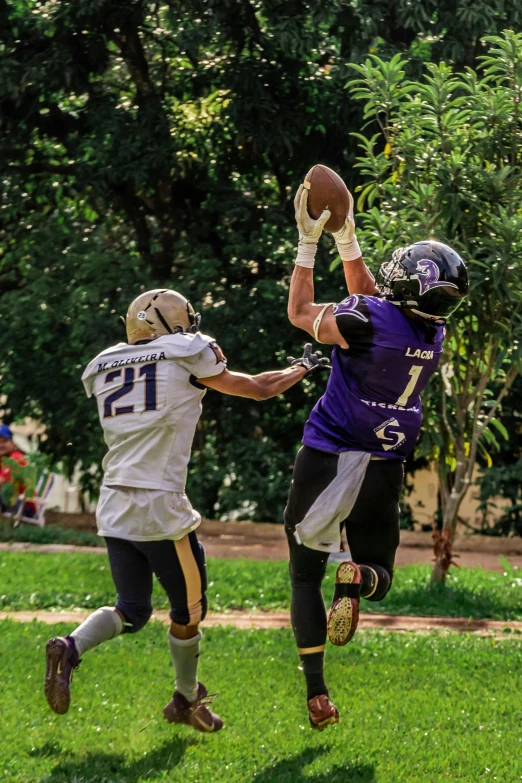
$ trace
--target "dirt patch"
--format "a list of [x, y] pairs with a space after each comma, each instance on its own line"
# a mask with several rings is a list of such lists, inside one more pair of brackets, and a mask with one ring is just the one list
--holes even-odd
[[[509, 621], [477, 620], [462, 618], [401, 616], [372, 613], [361, 613], [358, 629], [362, 631], [372, 629], [388, 631], [415, 632], [423, 633], [435, 631], [450, 631], [485, 636], [501, 636], [505, 638], [518, 637], [522, 632], [522, 622]], [[231, 626], [241, 629], [291, 629], [290, 616], [288, 612], [260, 612], [256, 613], [235, 611], [227, 613], [208, 615], [202, 625], [206, 627], [221, 626]], [[25, 623], [36, 621], [50, 624], [63, 623], [81, 623], [90, 613], [89, 609], [76, 611], [34, 611], [0, 612], [0, 620], [7, 619]], [[168, 612], [156, 611], [151, 618], [164, 623], [170, 623]]]
[[[198, 532], [203, 539], [223, 542], [225, 547], [227, 541], [242, 547], [256, 544], [262, 547], [271, 546], [276, 548], [287, 543], [282, 524], [243, 522], [225, 522], [204, 518]], [[479, 535], [460, 534], [456, 536], [455, 547], [458, 552], [469, 552], [511, 555], [522, 555], [522, 537], [512, 538], [495, 537]], [[51, 527], [57, 525], [66, 528], [92, 532], [96, 533], [96, 522], [94, 513], [73, 513], [54, 511], [46, 511], [46, 524]], [[432, 550], [432, 540], [431, 533], [405, 530], [401, 532], [401, 547]]]

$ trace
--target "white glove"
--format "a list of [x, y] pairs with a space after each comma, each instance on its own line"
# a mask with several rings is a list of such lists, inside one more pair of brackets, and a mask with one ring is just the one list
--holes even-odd
[[321, 235], [325, 225], [331, 215], [330, 211], [324, 210], [318, 219], [311, 218], [307, 209], [308, 191], [302, 184], [298, 190], [294, 200], [295, 216], [299, 234], [298, 253], [295, 262], [296, 265], [313, 268], [318, 241]]
[[353, 197], [349, 191], [349, 196], [350, 204], [348, 214], [342, 227], [339, 231], [332, 233], [336, 242], [337, 248], [342, 261], [351, 261], [357, 259], [362, 255], [355, 234], [355, 225], [353, 213]]

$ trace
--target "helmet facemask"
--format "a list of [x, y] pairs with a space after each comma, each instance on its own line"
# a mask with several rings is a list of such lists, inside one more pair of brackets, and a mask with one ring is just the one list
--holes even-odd
[[401, 264], [402, 257], [406, 248], [401, 247], [393, 251], [391, 260], [387, 262], [382, 263], [377, 274], [377, 285], [381, 293], [385, 296], [389, 296], [393, 294], [393, 289], [392, 284], [394, 280], [405, 277], [405, 271]]

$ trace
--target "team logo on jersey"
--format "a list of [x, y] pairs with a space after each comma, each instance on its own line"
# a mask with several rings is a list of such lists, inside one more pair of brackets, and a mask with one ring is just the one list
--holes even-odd
[[139, 311], [137, 314], [137, 319], [140, 320], [146, 320], [146, 312], [144, 311]]
[[362, 313], [356, 309], [359, 303], [359, 297], [356, 295], [351, 295], [340, 303], [333, 306], [333, 315], [352, 315], [365, 322], [368, 322], [368, 318]]
[[216, 364], [222, 363], [226, 363], [226, 358], [222, 350], [216, 341], [210, 343], [210, 347], [214, 353], [216, 357]]
[[429, 259], [422, 259], [417, 262], [417, 274], [411, 275], [410, 279], [417, 279], [419, 282], [421, 295], [437, 287], [451, 287], [458, 290], [458, 286], [452, 283], [439, 281], [440, 270], [435, 262]]
[[383, 441], [382, 448], [385, 451], [395, 450], [399, 446], [406, 440], [405, 434], [395, 428], [400, 426], [398, 420], [395, 418], [391, 418], [373, 430], [378, 438]]

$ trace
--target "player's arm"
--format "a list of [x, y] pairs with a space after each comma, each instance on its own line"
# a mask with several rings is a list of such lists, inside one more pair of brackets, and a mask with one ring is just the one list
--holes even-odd
[[348, 347], [346, 342], [337, 328], [330, 304], [315, 304], [314, 299], [314, 292], [313, 269], [317, 244], [325, 224], [330, 216], [330, 212], [326, 209], [317, 220], [312, 219], [307, 211], [308, 190], [301, 186], [297, 192], [294, 200], [295, 214], [299, 235], [298, 251], [291, 280], [288, 304], [288, 316], [291, 323], [295, 326], [302, 329], [319, 341], [325, 344], [338, 345]]
[[349, 192], [350, 202], [349, 211], [342, 228], [333, 234], [339, 254], [343, 263], [345, 278], [349, 294], [374, 295], [377, 291], [374, 277], [363, 260], [359, 245], [355, 235], [355, 225], [353, 213], [353, 197]]
[[219, 375], [208, 378], [198, 379], [198, 383], [224, 394], [248, 398], [258, 401], [266, 400], [284, 392], [303, 378], [306, 374], [306, 370], [301, 367], [290, 367], [281, 371], [267, 372], [254, 376], [233, 371], [225, 370]]
[[312, 353], [310, 342], [304, 346], [303, 356], [296, 359], [288, 357], [291, 366], [283, 370], [265, 372], [257, 375], [251, 375], [230, 371], [226, 369], [221, 373], [211, 377], [198, 379], [198, 383], [207, 387], [228, 395], [244, 397], [260, 401], [269, 399], [282, 393], [300, 381], [303, 377], [328, 366], [328, 360], [321, 357], [320, 352]]
[[305, 331], [321, 343], [340, 346], [347, 349], [348, 345], [338, 329], [332, 310], [332, 304], [314, 304], [314, 293], [313, 268], [306, 268], [296, 263], [291, 280], [288, 304], [288, 316], [291, 323], [295, 326]]
[[377, 294], [377, 289], [375, 284], [375, 280], [371, 272], [366, 265], [361, 256], [356, 259], [351, 261], [343, 261], [344, 273], [349, 294], [367, 295], [371, 296]]

